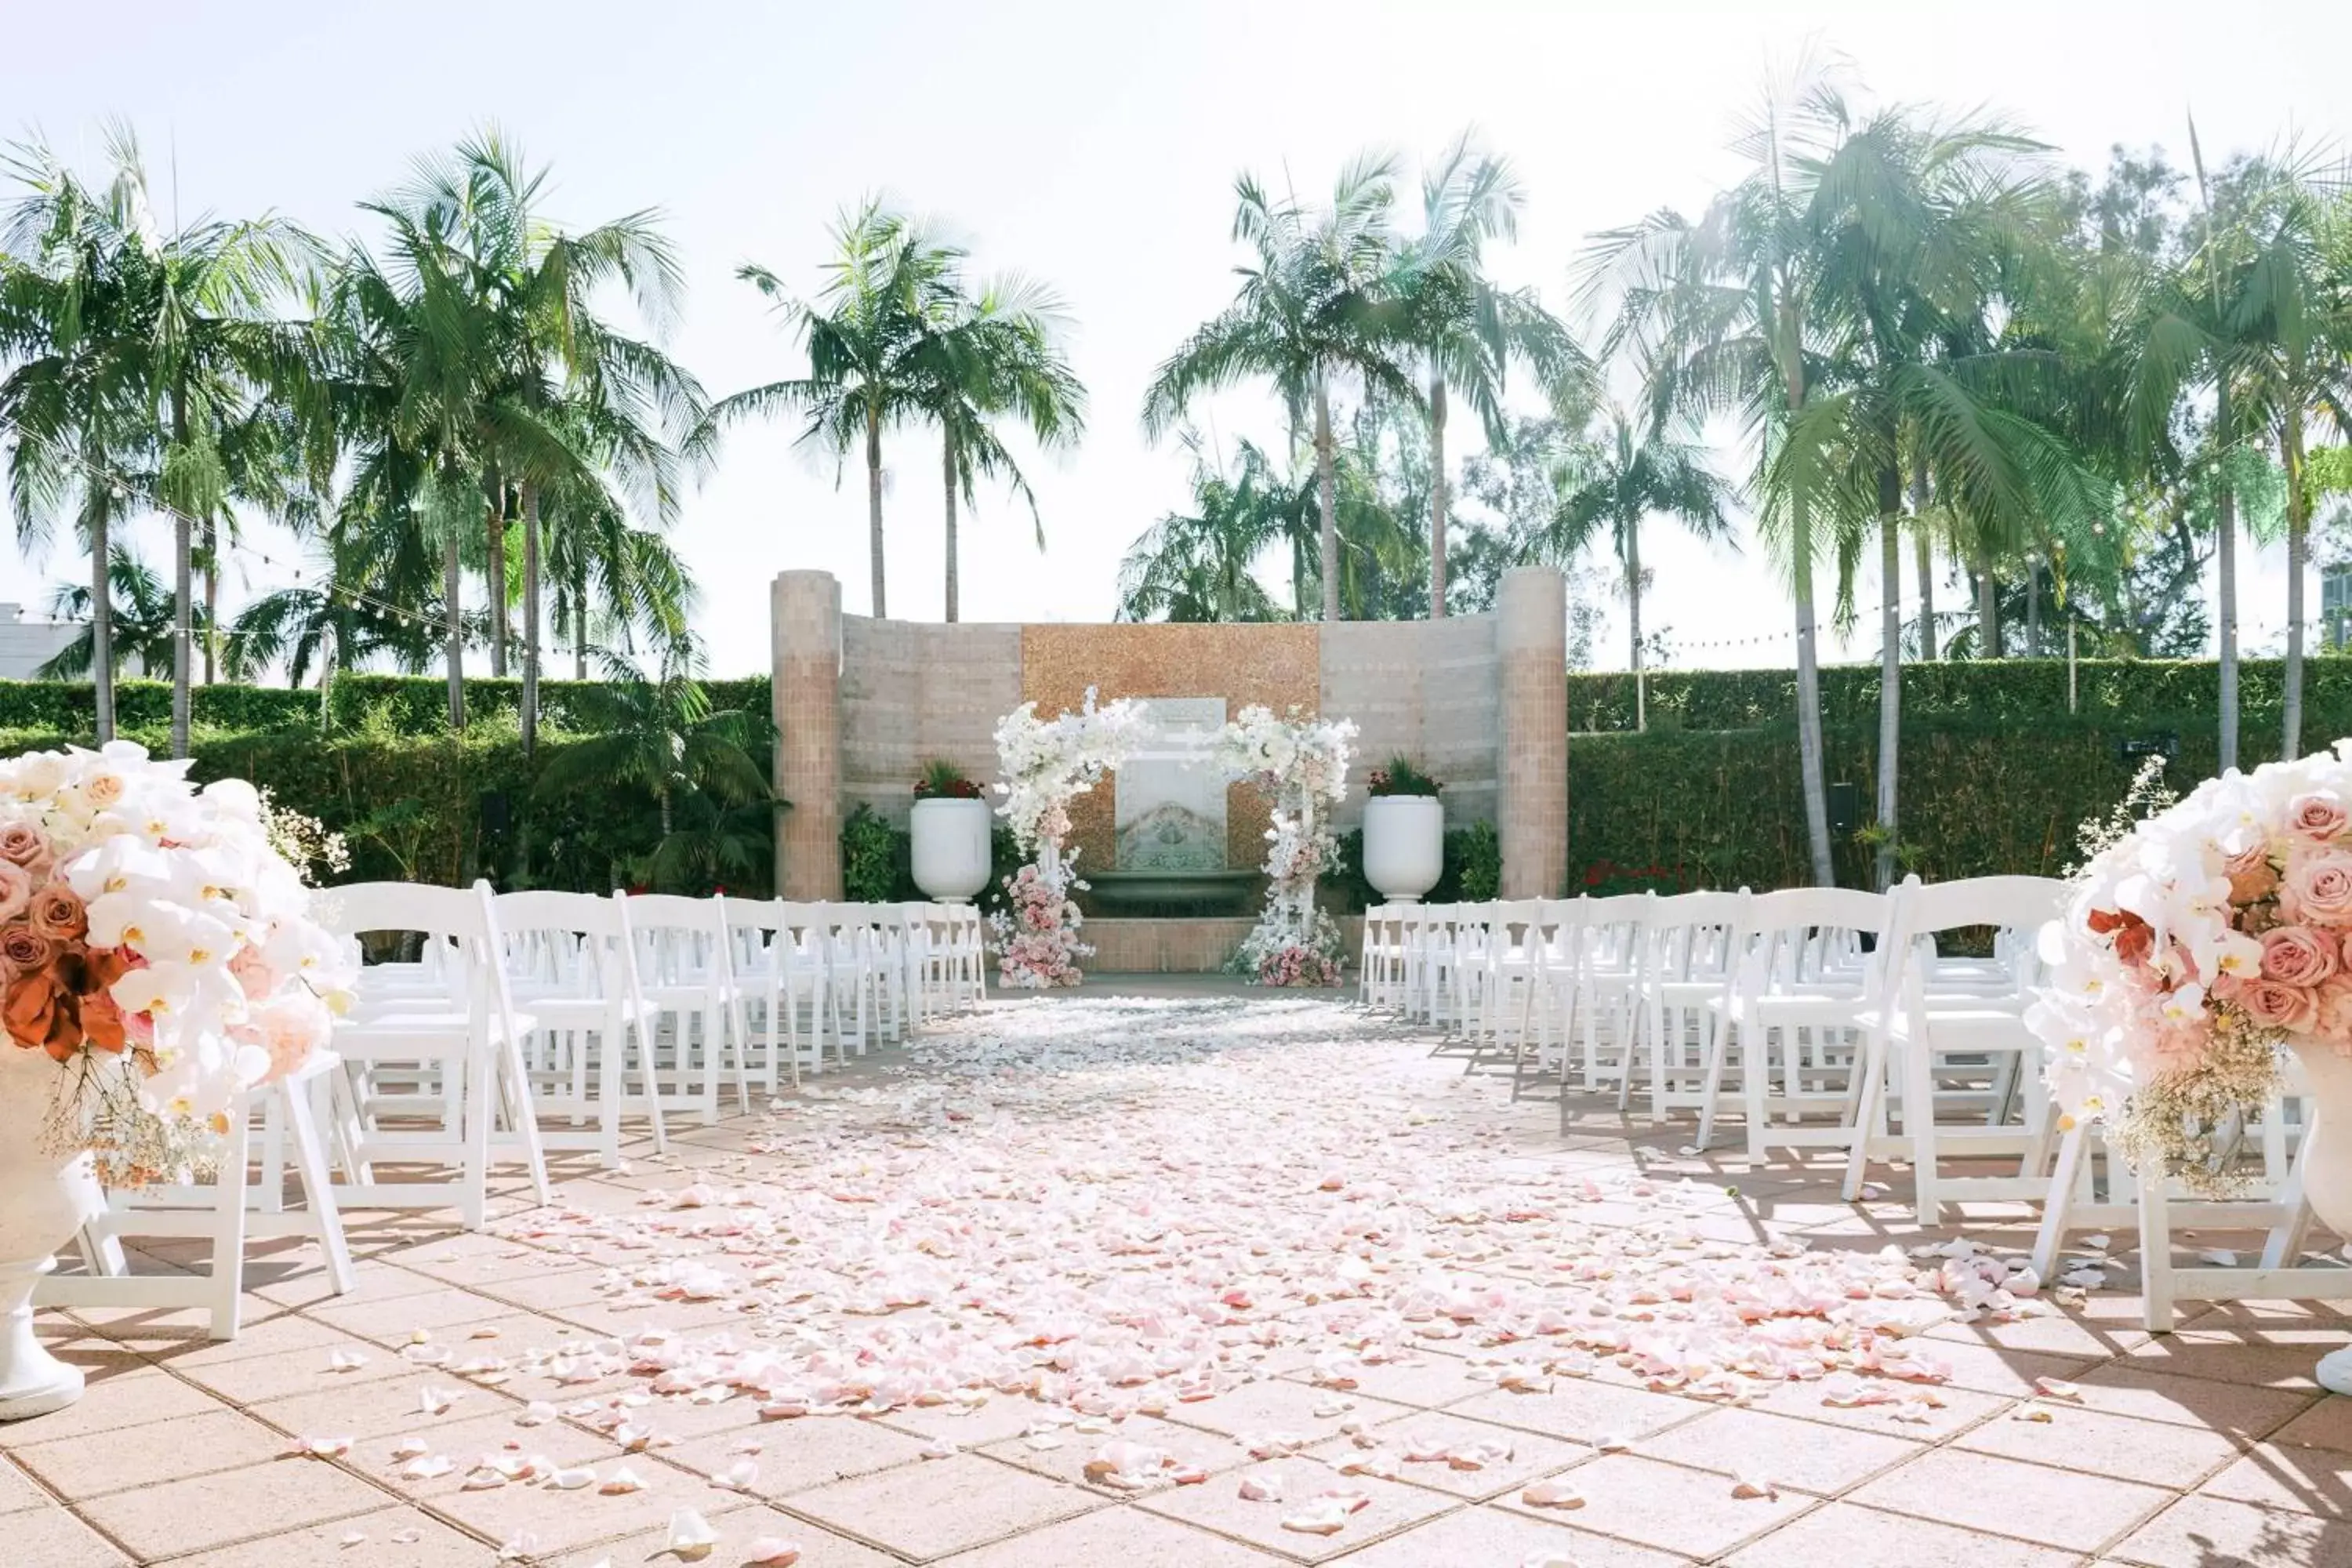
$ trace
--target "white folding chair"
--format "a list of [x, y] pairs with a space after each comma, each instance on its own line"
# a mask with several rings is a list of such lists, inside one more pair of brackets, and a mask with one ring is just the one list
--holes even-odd
[[[1748, 890], [1731, 892], [1699, 891], [1658, 898], [1648, 907], [1643, 924], [1647, 952], [1635, 985], [1642, 1017], [1636, 1043], [1648, 1048], [1650, 1115], [1653, 1125], [1663, 1124], [1671, 1110], [1711, 1108], [1721, 1045], [1724, 1005], [1732, 992], [1746, 947]], [[1618, 1093], [1621, 1110], [1629, 1104], [1633, 1075], [1629, 1066]]]
[[[646, 1118], [656, 1152], [667, 1150], [666, 1126], [656, 1080], [653, 1039], [656, 1019], [639, 982], [625, 900], [551, 890], [525, 890], [497, 895], [495, 902], [509, 992], [532, 1020], [523, 1054], [540, 1118], [593, 1124], [593, 1131], [541, 1131], [543, 1147], [593, 1150], [607, 1169], [620, 1164], [622, 1123], [633, 1105]], [[624, 1079], [634, 1043], [641, 1097], [628, 1096]]]
[[[516, 1014], [507, 993], [491, 893], [484, 883], [464, 889], [404, 883], [361, 883], [323, 890], [314, 905], [321, 924], [343, 935], [416, 935], [439, 966], [440, 986], [425, 985], [409, 973], [379, 988], [362, 968], [352, 1014], [339, 1024], [333, 1042], [342, 1070], [327, 1075], [331, 1138], [346, 1177], [334, 1194], [344, 1207], [425, 1208], [454, 1205], [469, 1230], [484, 1224], [495, 1126], [502, 1117], [540, 1202], [549, 1201], [550, 1187], [520, 1043], [531, 1021]], [[457, 1173], [444, 1182], [377, 1182], [373, 1167], [378, 1162], [436, 1163]]]
[[[1844, 1123], [1853, 1111], [1862, 1014], [1879, 1000], [1872, 982], [1876, 957], [1886, 950], [1892, 900], [1882, 894], [1840, 888], [1796, 888], [1753, 896], [1747, 910], [1751, 943], [1731, 993], [1708, 1000], [1720, 1020], [1696, 1146], [1711, 1146], [1725, 1071], [1735, 1065], [1746, 1128], [1746, 1156], [1751, 1163], [1763, 1163], [1768, 1147], [1846, 1147], [1852, 1135]], [[1831, 1124], [1805, 1124], [1807, 1110], [1829, 1112]], [[1864, 953], [1864, 941], [1878, 942], [1877, 954]]]
[[[718, 1120], [720, 1085], [730, 1042], [734, 1043], [735, 1088], [742, 1109], [751, 1105], [739, 989], [730, 965], [729, 942], [721, 908], [717, 900], [644, 894], [625, 897], [625, 916], [634, 942], [642, 993], [656, 1019], [655, 1059], [666, 1110], [693, 1115], [708, 1125]], [[661, 1021], [668, 1021], [669, 1067], [661, 1068]]]
[[[2048, 879], [2011, 876], [1930, 884], [1906, 879], [1889, 919], [1884, 1001], [1861, 1015], [1865, 1053], [1843, 1194], [1854, 1202], [1874, 1151], [1908, 1145], [1919, 1224], [1937, 1224], [1943, 1204], [1970, 1200], [2042, 1200], [2049, 1191], [2048, 1165], [2055, 1128], [2039, 1067], [2039, 1046], [2021, 1016], [2040, 972], [2030, 938], [2062, 909], [2065, 884]], [[1948, 983], [1939, 977], [1937, 936], [1984, 929], [2024, 932], [2028, 941], [2001, 944], [2003, 965], [1967, 964]], [[2018, 1161], [2014, 1175], [1956, 1177], [1942, 1173], [1945, 1159], [2011, 1159]], [[1889, 1100], [1901, 1114], [1900, 1143], [1877, 1132]], [[1939, 1118], [1939, 1106], [1959, 1106], [1974, 1113], [1973, 1125], [1956, 1124]]]
[[[43, 1277], [33, 1298], [41, 1306], [102, 1309], [195, 1309], [206, 1311], [209, 1338], [232, 1341], [239, 1331], [247, 1238], [302, 1235], [320, 1244], [331, 1291], [340, 1296], [353, 1288], [353, 1268], [322, 1142], [310, 1098], [310, 1086], [340, 1068], [335, 1054], [321, 1049], [288, 1075], [242, 1094], [228, 1113], [228, 1131], [216, 1176], [210, 1184], [177, 1184], [109, 1193], [107, 1209], [82, 1227], [79, 1238], [85, 1273]], [[131, 1275], [121, 1242], [125, 1237], [198, 1237], [212, 1242], [206, 1273]], [[265, 1154], [259, 1187], [250, 1184], [251, 1128], [256, 1114], [265, 1119], [265, 1147], [274, 1148], [290, 1135], [306, 1202], [302, 1211], [288, 1211], [282, 1204], [283, 1168]]]

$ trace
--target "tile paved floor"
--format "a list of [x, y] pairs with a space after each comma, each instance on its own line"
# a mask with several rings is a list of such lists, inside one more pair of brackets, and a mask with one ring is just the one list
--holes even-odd
[[[2352, 1404], [2317, 1392], [2310, 1363], [2352, 1328], [2337, 1305], [2253, 1304], [2203, 1310], [2169, 1337], [2142, 1334], [2121, 1237], [2110, 1288], [2063, 1317], [1929, 1330], [1954, 1363], [1941, 1406], [1898, 1424], [1886, 1406], [1826, 1407], [1803, 1386], [1775, 1387], [1738, 1409], [1599, 1375], [1523, 1394], [1481, 1381], [1441, 1345], [1419, 1361], [1371, 1367], [1339, 1420], [1303, 1363], [1214, 1398], [1130, 1418], [1122, 1433], [1210, 1473], [1210, 1482], [1121, 1497], [1086, 1481], [1087, 1446], [1029, 1443], [1025, 1401], [995, 1400], [971, 1415], [907, 1407], [875, 1417], [761, 1422], [749, 1398], [667, 1410], [670, 1445], [628, 1454], [614, 1436], [562, 1419], [520, 1431], [559, 1465], [628, 1466], [643, 1487], [624, 1496], [405, 1476], [398, 1439], [428, 1433], [436, 1447], [493, 1453], [516, 1441], [527, 1401], [577, 1397], [542, 1374], [491, 1383], [404, 1357], [420, 1341], [467, 1355], [663, 1326], [723, 1323], [726, 1310], [628, 1309], [598, 1287], [610, 1256], [457, 1231], [446, 1215], [350, 1215], [361, 1288], [339, 1300], [326, 1293], [306, 1245], [257, 1247], [240, 1339], [215, 1345], [185, 1313], [41, 1313], [41, 1333], [90, 1378], [79, 1405], [0, 1430], [0, 1562], [8, 1567], [486, 1568], [505, 1561], [568, 1568], [739, 1565], [757, 1537], [797, 1541], [803, 1568], [941, 1563], [960, 1568], [1229, 1568], [1318, 1562], [1389, 1568], [1658, 1568], [1714, 1563], [1735, 1568], [2052, 1568], [2105, 1563], [2147, 1568], [2352, 1568]], [[1546, 1099], [1510, 1103], [1503, 1081], [1465, 1082], [1461, 1057], [1386, 1037], [1362, 1045], [1454, 1108], [1470, 1093], [1517, 1156], [1557, 1159], [1592, 1172], [1693, 1174], [1726, 1192], [1700, 1231], [1729, 1243], [1798, 1237], [1823, 1248], [1916, 1245], [1895, 1172], [1891, 1196], [1843, 1205], [1830, 1163], [1759, 1170], [1675, 1153], [1689, 1131], [1621, 1121], [1611, 1106], [1580, 1102], [1566, 1139]], [[1349, 1479], [1371, 1503], [1330, 1537], [1282, 1530], [1280, 1507], [1241, 1500], [1239, 1478], [1263, 1475], [1302, 1492], [1354, 1447], [1340, 1428], [1457, 1445], [1490, 1436], [1510, 1455], [1487, 1469]], [[562, 1164], [563, 1202], [616, 1215], [702, 1171], [760, 1173], [756, 1115], [678, 1133], [673, 1156], [614, 1172]], [[1992, 1206], [1960, 1228], [1987, 1246], [2022, 1247], [2031, 1215]], [[699, 1511], [720, 1537], [699, 1559], [667, 1551], [672, 1513]], [[1255, 1461], [1234, 1436], [1275, 1425], [1309, 1441], [1305, 1453]], [[1523, 1487], [1566, 1475], [1584, 1500], [1572, 1510], [1528, 1506]], [[2078, 1383], [2079, 1403], [2038, 1402], [2046, 1421], [2022, 1418], [2040, 1376]], [[755, 1441], [762, 1475], [747, 1493], [714, 1482]], [[295, 1457], [295, 1439], [331, 1434], [354, 1439], [342, 1458]], [[135, 1257], [142, 1268], [185, 1267], [201, 1252], [171, 1243]], [[1776, 1495], [1735, 1497], [1732, 1478], [1762, 1476]], [[867, 1081], [902, 1058], [883, 1050], [850, 1075]], [[1158, 982], [1155, 995], [1219, 995], [1216, 987]], [[367, 1358], [348, 1371], [327, 1370], [337, 1348]], [[942, 1436], [961, 1451], [924, 1458]]]

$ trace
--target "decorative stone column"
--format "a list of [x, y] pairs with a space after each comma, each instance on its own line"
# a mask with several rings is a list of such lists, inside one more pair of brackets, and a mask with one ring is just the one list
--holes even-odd
[[1501, 852], [1500, 896], [1506, 900], [1560, 897], [1567, 879], [1566, 590], [1564, 575], [1551, 567], [1529, 566], [1508, 570], [1500, 580], [1496, 600], [1496, 633], [1499, 698], [1499, 732], [1497, 820]]
[[792, 805], [777, 814], [775, 884], [778, 897], [796, 900], [838, 900], [843, 895], [840, 842], [843, 763], [839, 699], [842, 641], [841, 587], [833, 574], [816, 570], [779, 573], [772, 584], [772, 711], [777, 733], [773, 772], [777, 795]]

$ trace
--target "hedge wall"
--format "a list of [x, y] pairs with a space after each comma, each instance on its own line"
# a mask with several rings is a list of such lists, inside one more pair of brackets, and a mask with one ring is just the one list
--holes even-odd
[[[2066, 660], [2011, 658], [1995, 661], [1942, 661], [1905, 665], [1904, 706], [1906, 720], [1954, 719], [1979, 724], [2021, 724], [2068, 717]], [[2080, 720], [2147, 727], [2212, 728], [2218, 710], [2218, 666], [2210, 661], [2083, 660], [2076, 667]], [[1796, 704], [1793, 669], [1704, 671], [1654, 670], [1646, 678], [1650, 727], [1727, 731], [1792, 723]], [[1634, 681], [1628, 672], [1571, 673], [1568, 680], [1570, 731], [1633, 731], [1635, 720]], [[1820, 673], [1823, 722], [1828, 727], [1875, 725], [1880, 674], [1875, 665], [1824, 667]], [[2241, 662], [2242, 743], [2275, 742], [2284, 675], [2281, 660], [2259, 659]], [[2306, 739], [2322, 739], [2312, 727], [2317, 714], [2352, 716], [2352, 658], [2314, 658], [2305, 661]]]
[[[655, 835], [652, 802], [635, 790], [541, 802], [513, 732], [516, 681], [467, 680], [470, 731], [462, 740], [445, 733], [446, 685], [434, 678], [346, 676], [327, 693], [237, 687], [199, 688], [194, 695], [197, 775], [244, 774], [352, 837], [355, 875], [453, 879], [483, 871], [514, 885], [610, 887], [618, 863], [647, 851]], [[1906, 864], [1929, 877], [2063, 869], [2073, 858], [2078, 825], [2107, 812], [2137, 765], [2120, 753], [2123, 742], [2168, 733], [2179, 744], [2171, 777], [2182, 788], [2215, 769], [2216, 667], [2207, 662], [2086, 661], [2078, 666], [2079, 712], [2066, 709], [2067, 666], [2058, 659], [1906, 665], [1900, 845]], [[1809, 879], [1790, 671], [1665, 671], [1650, 677], [1651, 731], [1633, 733], [1632, 678], [1621, 673], [1570, 676], [1570, 838], [1572, 882], [1598, 891], [1648, 886], [1783, 886]], [[1857, 785], [1862, 831], [1841, 835], [1834, 851], [1841, 881], [1867, 881], [1876, 749], [1877, 670], [1839, 666], [1822, 671], [1828, 780]], [[0, 749], [89, 741], [93, 717], [88, 686], [0, 681]], [[2314, 658], [2305, 665], [2305, 745], [2352, 733], [2352, 659]], [[2242, 761], [2249, 766], [2276, 754], [2280, 664], [2260, 659], [2242, 667]], [[605, 688], [560, 680], [544, 686], [548, 755], [600, 727]], [[168, 724], [169, 688], [161, 682], [120, 684], [122, 731], [161, 751]], [[878, 837], [866, 846], [866, 881], [902, 893], [904, 845]], [[769, 682], [761, 678], [709, 683], [715, 703], [766, 710]], [[1465, 886], [1482, 879], [1484, 847], [1450, 845], [1449, 873]]]
[[[192, 731], [221, 735], [364, 731], [378, 733], [439, 737], [446, 731], [447, 682], [438, 678], [355, 674], [338, 677], [323, 699], [317, 689], [220, 685], [194, 687], [191, 695]], [[88, 684], [0, 680], [0, 731], [27, 731], [87, 741], [95, 731], [94, 693]], [[595, 733], [609, 700], [604, 682], [541, 681], [542, 722], [549, 730]], [[124, 679], [116, 684], [118, 727], [133, 735], [168, 732], [172, 690], [168, 682]], [[519, 710], [520, 681], [482, 678], [464, 682], [468, 721], [512, 717]], [[714, 708], [743, 707], [764, 715], [770, 709], [770, 680], [759, 677], [704, 682]]]
[[[1906, 668], [1898, 809], [1899, 847], [1906, 867], [1931, 879], [2000, 873], [2059, 874], [2075, 861], [2079, 825], [2105, 815], [2124, 794], [2138, 763], [2124, 743], [2169, 736], [2179, 746], [2167, 775], [2181, 790], [2216, 772], [2218, 687], [2212, 664], [2089, 662], [2080, 668], [2081, 712], [2067, 712], [2063, 661], [2005, 661], [1996, 664], [1946, 663]], [[1702, 886], [1782, 887], [1810, 880], [1790, 671], [1663, 675], [1653, 684], [1650, 732], [1571, 733], [1569, 768], [1571, 882], [1595, 891]], [[1840, 882], [1866, 886], [1875, 848], [1868, 840], [1877, 778], [1877, 672], [1846, 668], [1822, 671], [1826, 782], [1857, 786], [1859, 830], [1836, 837], [1833, 856]], [[2304, 742], [2307, 750], [2352, 732], [2352, 660], [2314, 659], [2306, 667]], [[2250, 662], [2242, 689], [2240, 764], [2273, 760], [2281, 741], [2276, 661]], [[1571, 719], [1616, 718], [1632, 688], [1624, 676], [1572, 676]], [[1745, 724], [1701, 727], [1698, 719], [1746, 719]], [[1672, 695], [1661, 727], [1660, 688]]]

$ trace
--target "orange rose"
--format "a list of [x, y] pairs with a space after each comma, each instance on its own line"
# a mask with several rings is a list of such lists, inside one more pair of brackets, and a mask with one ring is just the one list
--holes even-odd
[[0, 958], [16, 974], [28, 976], [49, 966], [57, 955], [56, 945], [46, 937], [20, 923], [0, 930]]
[[48, 973], [21, 974], [9, 987], [0, 1015], [12, 1039], [22, 1048], [41, 1048], [60, 1063], [69, 1060], [82, 1042], [79, 998], [61, 989]]

